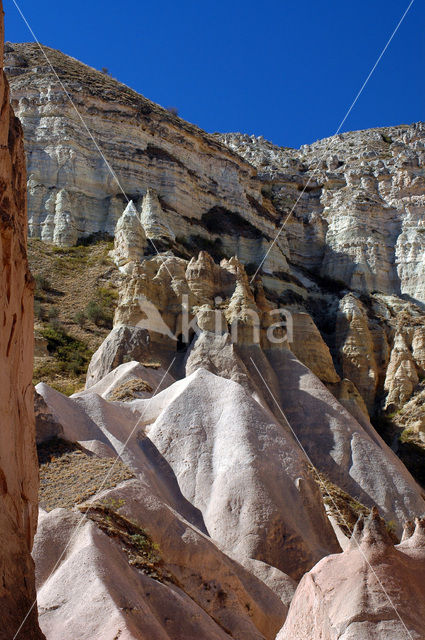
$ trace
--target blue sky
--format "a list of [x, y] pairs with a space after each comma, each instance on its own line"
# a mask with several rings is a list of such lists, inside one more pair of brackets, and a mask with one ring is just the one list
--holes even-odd
[[[213, 2], [177, 0], [145, 1], [75, 0], [71, 3], [54, 0], [16, 0], [42, 43], [61, 50], [96, 68], [108, 67], [113, 76], [163, 106], [177, 106], [180, 116], [209, 131], [237, 131], [264, 136], [276, 144], [296, 147], [334, 133], [407, 6], [409, 0], [304, 1], [266, 0], [262, 2], [247, 0], [217, 0]], [[425, 120], [425, 2], [416, 0], [342, 130], [350, 130]], [[27, 41], [33, 39], [11, 0], [4, 0], [6, 40]]]

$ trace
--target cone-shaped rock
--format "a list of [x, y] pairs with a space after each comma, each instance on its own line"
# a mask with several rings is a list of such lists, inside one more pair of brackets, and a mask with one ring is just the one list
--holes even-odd
[[166, 239], [173, 241], [175, 240], [175, 236], [167, 223], [156, 191], [152, 189], [148, 189], [143, 199], [141, 214], [141, 222], [145, 231], [147, 238], [155, 240]]
[[113, 256], [116, 264], [121, 267], [132, 261], [139, 262], [143, 256], [147, 245], [147, 240], [136, 210], [132, 200], [130, 201], [117, 223], [115, 230], [115, 236]]

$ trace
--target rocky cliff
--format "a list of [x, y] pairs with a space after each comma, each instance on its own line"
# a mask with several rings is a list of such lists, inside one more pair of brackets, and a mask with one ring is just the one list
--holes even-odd
[[[114, 169], [117, 180], [151, 229], [162, 220], [152, 237], [197, 242], [215, 242], [217, 251], [228, 257], [236, 253], [244, 263], [259, 264], [289, 212], [294, 211], [269, 255], [265, 271], [287, 271], [286, 258], [293, 265], [339, 282], [359, 292], [404, 295], [424, 303], [422, 254], [425, 244], [423, 221], [425, 190], [422, 166], [425, 152], [424, 124], [346, 133], [295, 149], [277, 147], [263, 139], [237, 134], [210, 135], [176, 117], [115, 80], [59, 52], [45, 47], [44, 51], [69, 92], [78, 111]], [[30, 235], [64, 245], [75, 243], [78, 237], [101, 231], [111, 234], [127, 203], [116, 180], [112, 176], [42, 53], [35, 44], [6, 44], [6, 69], [10, 78], [14, 107], [23, 124], [27, 149]]]
[[[401, 431], [424, 432], [425, 324], [423, 278], [424, 134], [422, 124], [343, 134], [296, 150], [276, 147], [263, 139], [235, 134], [209, 135], [157, 106], [110, 77], [56, 51], [29, 44], [7, 44], [6, 55], [15, 106], [22, 120], [26, 139], [31, 240], [40, 282], [38, 328], [45, 340], [46, 360], [58, 353], [58, 370], [78, 374], [106, 333], [104, 319], [94, 307], [107, 298], [116, 307], [112, 329], [91, 357], [85, 387], [69, 397], [41, 382], [36, 400], [42, 508], [34, 552], [41, 627], [49, 639], [186, 640], [198, 638], [272, 640], [276, 638], [400, 638], [405, 630], [421, 638], [423, 521], [396, 546], [405, 521], [425, 512], [424, 473], [412, 476], [396, 454], [402, 447]], [[386, 433], [379, 421], [397, 415], [394, 433]], [[87, 131], [86, 124], [114, 169], [114, 176]], [[62, 300], [61, 311], [47, 308], [51, 299]], [[70, 93], [71, 103], [45, 55]], [[369, 417], [383, 428], [378, 434]], [[115, 238], [106, 246], [105, 233]], [[92, 285], [97, 297], [87, 298]]]
[[[213, 241], [216, 235], [210, 230], [217, 218], [223, 220], [217, 249], [230, 255], [239, 254], [247, 261], [260, 260], [275, 233], [277, 215], [268, 198], [264, 197], [254, 168], [216, 139], [158, 106], [110, 77], [52, 49], [43, 49], [72, 97], [76, 108], [112, 166], [117, 178], [113, 177], [42, 53], [35, 44], [7, 44], [6, 48], [6, 64], [12, 87], [14, 107], [24, 126], [28, 167], [28, 203], [30, 235], [61, 245], [74, 245], [78, 238], [101, 231], [111, 234], [127, 203], [121, 187], [142, 213], [150, 237], [157, 237], [165, 231], [165, 240], [177, 237], [183, 244]], [[285, 259], [279, 246], [273, 247], [270, 259], [281, 265]], [[159, 211], [161, 219], [160, 231], [156, 222]]]
[[[104, 233], [117, 236], [116, 263], [124, 269], [127, 262], [167, 250], [187, 260], [205, 248], [216, 261], [236, 255], [251, 276], [259, 266], [266, 299], [278, 306], [287, 306], [296, 319], [293, 350], [339, 396], [344, 394], [339, 380], [349, 380], [372, 416], [383, 407], [394, 412], [415, 393], [423, 374], [421, 356], [423, 277], [425, 183], [423, 177], [425, 135], [423, 124], [346, 133], [296, 149], [279, 148], [261, 138], [237, 134], [209, 135], [144, 98], [112, 78], [54, 50], [30, 44], [6, 44], [6, 70], [9, 75], [14, 107], [24, 126], [27, 153], [29, 220], [29, 235], [62, 246], [72, 245], [82, 238]], [[307, 330], [316, 350], [304, 349], [300, 336]], [[115, 173], [114, 177], [86, 129], [86, 124]], [[45, 53], [73, 100], [72, 105], [44, 55]]]
[[263, 139], [237, 134], [219, 135], [219, 139], [258, 169], [258, 178], [264, 183], [263, 191], [270, 197], [283, 219], [293, 210], [284, 230], [290, 249], [290, 260], [294, 265], [311, 270], [362, 293], [402, 294], [417, 301], [424, 302], [423, 273], [425, 185], [423, 171], [425, 152], [425, 128], [422, 122], [411, 125], [346, 133], [303, 146], [299, 150], [276, 147]]
[[33, 605], [35, 599], [34, 566], [30, 555], [37, 522], [38, 465], [36, 460], [32, 378], [33, 326], [32, 294], [33, 286], [26, 256], [27, 221], [26, 216], [26, 176], [22, 128], [9, 105], [9, 87], [3, 71], [3, 10], [0, 2], [0, 183], [0, 258], [2, 266], [0, 281], [1, 332], [0, 347], [0, 404], [2, 412], [0, 454], [0, 592], [1, 639], [8, 640], [13, 637], [29, 614], [20, 632], [20, 637], [37, 640], [44, 638], [37, 625], [37, 613]]

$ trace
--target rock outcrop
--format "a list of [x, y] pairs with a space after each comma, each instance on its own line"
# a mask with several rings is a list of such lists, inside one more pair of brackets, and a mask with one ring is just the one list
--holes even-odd
[[26, 214], [26, 175], [22, 128], [9, 105], [9, 87], [3, 71], [3, 9], [0, 1], [0, 253], [1, 268], [0, 279], [1, 338], [0, 343], [0, 404], [2, 413], [0, 436], [0, 614], [1, 619], [0, 638], [10, 640], [20, 629], [18, 637], [39, 640], [43, 638], [38, 626], [36, 609], [33, 605], [35, 600], [34, 566], [30, 555], [37, 522], [37, 507], [38, 469], [35, 446], [32, 376], [33, 332], [33, 286], [28, 267], [26, 252], [27, 221]]
[[141, 223], [133, 202], [134, 201], [130, 201], [119, 219], [115, 228], [114, 239], [114, 249], [113, 254], [114, 260], [118, 267], [122, 268], [126, 266], [129, 262], [141, 260], [147, 245], [147, 241], [144, 229]]
[[[263, 139], [236, 134], [208, 135], [104, 74], [49, 48], [44, 49], [114, 170], [102, 161], [39, 48], [32, 44], [8, 44], [5, 51], [15, 107], [22, 119], [26, 137], [30, 236], [64, 247], [114, 235], [113, 267], [97, 281], [113, 276], [120, 292], [112, 331], [92, 357], [84, 390], [69, 398], [42, 383], [37, 386], [37, 439], [47, 474], [57, 472], [56, 448], [71, 460], [102, 469], [116, 457], [124, 475], [106, 488], [90, 477], [90, 493], [76, 495], [72, 508], [42, 512], [35, 550], [41, 626], [49, 639], [181, 640], [195, 638], [261, 640], [327, 640], [400, 639], [404, 634], [424, 640], [425, 594], [421, 580], [425, 564], [424, 521], [409, 522], [425, 510], [424, 493], [391, 448], [386, 445], [370, 422], [384, 411], [397, 413], [397, 425], [425, 440], [424, 402], [425, 350], [424, 224], [425, 206], [425, 126], [421, 124], [342, 134], [297, 150], [276, 147]], [[0, 610], [10, 627], [14, 615], [7, 601], [12, 587], [19, 596], [17, 610], [33, 595], [29, 554], [35, 527], [36, 480], [29, 370], [30, 287], [25, 255], [23, 159], [20, 132], [12, 114], [9, 129], [3, 127], [2, 247], [5, 349], [0, 394], [7, 409], [6, 454], [0, 454], [1, 525], [17, 530], [14, 573], [5, 565]], [[327, 502], [335, 495], [351, 515], [351, 526], [343, 525]], [[367, 521], [359, 520], [350, 542], [347, 537], [357, 514], [373, 509]], [[40, 638], [33, 613], [25, 637]], [[401, 545], [393, 547], [407, 518]], [[9, 116], [6, 86], [2, 113]], [[52, 346], [38, 339], [39, 353]], [[78, 485], [80, 465], [71, 481]]]
[[258, 177], [264, 181], [266, 191], [283, 218], [292, 212], [285, 229], [289, 247], [288, 257], [293, 265], [315, 272], [362, 293], [403, 294], [421, 302], [425, 301], [423, 253], [425, 246], [424, 222], [425, 202], [425, 182], [422, 174], [425, 155], [425, 128], [423, 122], [411, 125], [345, 133], [307, 145], [303, 145], [299, 150], [277, 147], [260, 137], [237, 134], [224, 134], [217, 137], [258, 169]]
[[148, 188], [142, 202], [141, 215], [141, 222], [147, 237], [151, 240], [157, 240], [162, 241], [166, 240], [173, 241], [175, 240], [175, 235], [167, 224], [165, 216], [157, 194], [154, 189]]
[[[29, 223], [30, 236], [62, 244], [74, 244], [75, 238], [101, 232], [112, 234], [126, 204], [121, 188], [132, 199], [146, 229], [146, 235], [155, 242], [178, 239], [182, 247], [204, 242], [215, 244], [217, 253], [230, 256], [237, 253], [246, 263], [261, 260], [275, 234], [278, 215], [269, 199], [263, 193], [254, 168], [216, 139], [151, 102], [114, 79], [48, 47], [44, 50], [74, 101], [96, 140], [113, 167], [116, 179], [110, 172], [80, 121], [75, 119], [73, 108], [36, 44], [8, 44], [6, 48], [6, 63], [13, 90], [13, 104], [23, 124], [27, 143]], [[268, 263], [278, 270], [285, 269], [284, 245], [279, 242], [273, 246]], [[68, 224], [69, 234], [63, 233], [63, 224]], [[61, 195], [66, 193], [67, 206]]]
[[424, 636], [423, 620], [425, 615], [425, 591], [423, 583], [423, 573], [425, 566], [425, 545], [424, 520], [417, 520], [413, 535], [412, 527], [408, 527], [407, 535], [402, 543], [394, 547], [386, 528], [377, 511], [373, 510], [367, 521], [360, 520], [357, 524], [350, 544], [342, 554], [327, 557], [302, 579], [294, 596], [286, 622], [275, 640], [332, 640], [336, 638], [343, 640], [368, 640], [372, 638], [394, 640], [421, 640]]
[[[202, 249], [208, 250], [216, 262], [236, 256], [252, 277], [259, 267], [265, 302], [311, 316], [294, 336], [294, 352], [328, 385], [336, 385], [345, 377], [358, 390], [372, 417], [383, 406], [396, 409], [415, 392], [417, 382], [425, 373], [424, 326], [415, 334], [402, 330], [393, 351], [396, 329], [394, 307], [425, 302], [423, 275], [425, 185], [422, 174], [425, 155], [424, 124], [346, 133], [296, 149], [277, 147], [261, 138], [237, 134], [209, 135], [154, 104], [112, 78], [50, 48], [44, 49], [114, 170], [113, 176], [81, 123], [73, 117], [73, 109], [36, 44], [6, 44], [6, 63], [11, 82], [13, 103], [23, 123], [27, 147], [29, 216], [29, 235], [63, 246], [75, 244], [78, 238], [100, 233], [115, 234], [114, 260], [123, 271], [131, 271], [131, 262], [138, 263], [160, 251], [163, 263], [175, 255], [171, 272], [176, 283], [177, 259], [190, 259]], [[206, 309], [203, 313], [204, 327], [219, 315]], [[305, 347], [301, 335], [306, 330], [315, 348]], [[407, 344], [401, 361], [400, 339]], [[122, 189], [132, 202], [122, 214], [127, 204]], [[360, 296], [374, 300], [371, 306]], [[232, 305], [238, 307], [237, 293]], [[391, 368], [386, 376], [392, 350]]]

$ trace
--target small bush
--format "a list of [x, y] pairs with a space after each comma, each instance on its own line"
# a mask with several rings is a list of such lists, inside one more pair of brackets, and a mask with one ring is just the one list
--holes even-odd
[[87, 321], [87, 316], [85, 312], [81, 310], [80, 310], [78, 311], [77, 311], [73, 318], [74, 322], [80, 326], [80, 327], [84, 327]]
[[59, 311], [57, 307], [55, 306], [51, 306], [48, 310], [48, 316], [49, 320], [53, 320], [58, 318], [59, 314]]
[[41, 274], [36, 274], [34, 277], [35, 284], [34, 299], [41, 301], [46, 301], [46, 293], [50, 291], [51, 287], [50, 282], [47, 277]]
[[36, 274], [34, 277], [36, 288], [36, 290], [45, 291], [49, 291], [51, 287], [51, 285], [47, 277], [42, 274]]
[[89, 320], [97, 326], [104, 326], [109, 328], [112, 321], [110, 316], [98, 302], [94, 300], [91, 300], [86, 307], [86, 311], [85, 312]]
[[87, 304], [85, 311], [86, 317], [97, 326], [102, 326], [108, 328], [112, 328], [113, 319], [113, 315], [118, 296], [117, 292], [114, 289], [106, 287], [100, 287], [96, 290], [94, 298]]
[[86, 344], [70, 336], [60, 324], [51, 322], [48, 326], [40, 331], [41, 334], [48, 342], [47, 346], [48, 352], [56, 358], [62, 371], [70, 373], [74, 375], [79, 375], [86, 371], [91, 355], [92, 355]]
[[39, 300], [35, 299], [34, 302], [34, 314], [35, 318], [41, 321], [43, 320], [44, 316], [43, 309], [41, 304]]
[[393, 143], [393, 139], [389, 136], [386, 134], [381, 134], [382, 140], [388, 144], [392, 144]]

